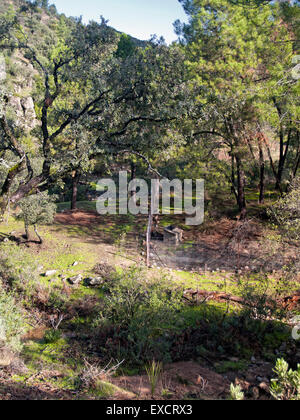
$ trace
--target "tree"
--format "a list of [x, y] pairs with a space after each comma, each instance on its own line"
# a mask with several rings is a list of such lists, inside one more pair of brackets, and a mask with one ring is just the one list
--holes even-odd
[[290, 187], [290, 192], [281, 198], [277, 203], [273, 205], [269, 211], [269, 213], [276, 225], [281, 231], [286, 238], [291, 239], [299, 240], [300, 236], [300, 177], [294, 179]]
[[[14, 119], [9, 117], [13, 112], [6, 94], [3, 98], [4, 111], [0, 119], [0, 124], [7, 149], [18, 159], [18, 163], [10, 169], [0, 191], [4, 209], [8, 201], [15, 203], [33, 192], [46, 190], [64, 176], [78, 169], [78, 162], [95, 159], [100, 153], [123, 149], [125, 137], [131, 133], [138, 132], [143, 125], [155, 127], [164, 126], [181, 114], [186, 104], [185, 74], [182, 54], [178, 48], [171, 49], [160, 43], [150, 42], [146, 48], [139, 48], [135, 54], [126, 59], [115, 57], [120, 36], [102, 20], [101, 25], [93, 22], [86, 26], [79, 21], [60, 19], [56, 24], [55, 36], [45, 40], [36, 38], [36, 33], [28, 33], [26, 25], [27, 17], [22, 17], [22, 23], [17, 12], [15, 15], [2, 17], [7, 29], [0, 32], [0, 50], [19, 51], [34, 67], [36, 83], [33, 97], [40, 125], [33, 133], [38, 143], [37, 152], [42, 160], [42, 169], [38, 174], [31, 170], [31, 160], [22, 143], [22, 133], [18, 133]], [[81, 132], [80, 147], [74, 141], [73, 132]], [[21, 173], [24, 181], [16, 182]]]
[[135, 44], [132, 38], [128, 35], [124, 33], [122, 33], [120, 39], [116, 53], [116, 56], [120, 58], [125, 58], [132, 56], [136, 51], [137, 46]]
[[[263, 202], [265, 175], [265, 156], [267, 151], [276, 181], [280, 187], [283, 169], [287, 163], [293, 138], [297, 132], [296, 123], [299, 110], [297, 106], [297, 88], [291, 76], [292, 66], [296, 43], [294, 39], [295, 29], [285, 17], [286, 6], [297, 16], [297, 10], [292, 5], [284, 6], [277, 4], [261, 4], [259, 8], [249, 7], [226, 0], [180, 0], [189, 17], [189, 23], [183, 24], [176, 22], [175, 27], [182, 45], [188, 56], [188, 66], [194, 78], [194, 83], [202, 88], [203, 95], [198, 99], [200, 113], [194, 116], [194, 136], [202, 136], [203, 140], [201, 144], [210, 142], [220, 149], [227, 150], [229, 156], [226, 176], [231, 178], [232, 190], [236, 197], [239, 208], [242, 214], [246, 212], [245, 189], [247, 181], [246, 173], [250, 171], [249, 161], [259, 168], [260, 201]], [[271, 132], [274, 138], [278, 135], [280, 146], [280, 156], [277, 166], [272, 154], [268, 137]], [[279, 102], [283, 108], [278, 109]]]
[[19, 204], [21, 211], [17, 218], [23, 220], [25, 228], [25, 235], [27, 240], [30, 240], [30, 233], [29, 229], [33, 225], [35, 233], [39, 240], [40, 244], [42, 244], [43, 240], [38, 232], [38, 226], [40, 225], [51, 224], [53, 221], [56, 213], [55, 196], [50, 197], [47, 192], [43, 192], [38, 194], [27, 197], [21, 200]]

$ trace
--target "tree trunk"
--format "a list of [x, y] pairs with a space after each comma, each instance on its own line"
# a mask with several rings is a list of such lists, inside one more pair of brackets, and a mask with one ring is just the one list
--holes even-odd
[[34, 224], [34, 229], [35, 233], [39, 240], [39, 243], [42, 244], [43, 244], [43, 240], [39, 234], [37, 230], [37, 226], [35, 225]]
[[293, 174], [294, 179], [297, 175], [298, 170], [300, 167], [300, 154], [299, 154], [297, 159]]
[[80, 173], [79, 175], [78, 171], [74, 171], [72, 181], [72, 191], [71, 206], [71, 210], [76, 210], [77, 208], [77, 203], [78, 189], [78, 185], [80, 177]]
[[146, 237], [146, 262], [148, 269], [150, 266], [150, 255], [151, 247], [151, 234], [152, 230], [153, 216], [151, 211], [150, 209], [148, 220], [147, 232]]
[[235, 162], [234, 155], [231, 151], [231, 184], [232, 182], [231, 190], [234, 195], [238, 203], [238, 193], [236, 188], [235, 171]]
[[259, 152], [260, 170], [260, 183], [259, 190], [260, 188], [259, 200], [259, 204], [263, 204], [264, 203], [265, 189], [265, 162], [263, 150], [262, 145], [259, 141]]
[[243, 169], [242, 168], [241, 161], [239, 157], [236, 157], [237, 168], [238, 188], [238, 203], [239, 209], [241, 213], [241, 219], [244, 219], [246, 216], [246, 207], [245, 186], [245, 174]]
[[28, 242], [30, 239], [30, 232], [29, 227], [25, 222], [25, 237]]
[[293, 177], [294, 179], [297, 175], [298, 170], [300, 166], [300, 137], [299, 132], [298, 130], [296, 134], [298, 145], [298, 149], [297, 151], [295, 163], [293, 173]]
[[284, 166], [284, 137], [283, 132], [281, 127], [280, 138], [280, 152], [278, 168], [277, 175], [276, 184], [275, 188], [278, 190], [282, 189], [281, 188], [282, 178]]
[[272, 170], [273, 173], [276, 180], [276, 185], [278, 185], [280, 193], [283, 194], [282, 188], [281, 187], [281, 183], [278, 178], [278, 174], [276, 170], [274, 162], [272, 156], [270, 148], [266, 138], [264, 137], [263, 136], [263, 141], [265, 145], [268, 155], [270, 163]]

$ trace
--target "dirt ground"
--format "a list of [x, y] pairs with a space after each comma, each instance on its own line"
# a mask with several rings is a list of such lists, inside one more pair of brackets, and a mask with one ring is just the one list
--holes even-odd
[[[299, 256], [299, 248], [293, 244], [283, 245], [267, 238], [272, 233], [266, 230], [261, 223], [254, 219], [243, 222], [223, 218], [217, 221], [208, 223], [204, 226], [197, 226], [192, 229], [184, 231], [184, 241], [177, 246], [159, 241], [152, 241], [152, 263], [162, 267], [181, 270], [201, 272], [210, 271], [220, 271], [235, 272], [239, 270], [255, 272], [262, 270], [270, 272], [278, 270]], [[77, 210], [78, 211], [67, 211], [56, 216], [55, 224], [73, 227], [78, 227], [90, 230], [91, 238], [97, 243], [111, 243], [111, 234], [95, 229], [100, 224], [111, 225], [113, 219], [109, 216], [101, 216], [94, 212]], [[132, 229], [126, 236], [125, 250], [132, 255], [137, 253], [140, 258], [141, 250], [138, 238], [141, 233], [141, 226], [146, 226], [146, 219], [139, 215], [132, 225]], [[174, 223], [180, 225], [183, 221], [181, 216], [174, 216]], [[158, 231], [163, 232], [163, 227], [159, 227]], [[120, 218], [119, 223], [124, 222]]]
[[[205, 399], [222, 399], [227, 397], [229, 393], [230, 383], [222, 376], [205, 367], [202, 367], [197, 363], [190, 361], [171, 364], [166, 366], [158, 384], [155, 394], [155, 399], [170, 399], [177, 400], [190, 398]], [[117, 378], [113, 378], [112, 382], [119, 387], [127, 389], [136, 394], [138, 399], [146, 400], [151, 399], [151, 391], [148, 377], [144, 375], [142, 376], [122, 376]]]

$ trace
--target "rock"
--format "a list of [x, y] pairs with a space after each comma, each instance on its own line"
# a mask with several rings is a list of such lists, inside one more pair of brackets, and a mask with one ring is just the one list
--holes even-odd
[[257, 400], [258, 400], [260, 396], [260, 392], [258, 387], [253, 387], [251, 390], [251, 394], [254, 399]]
[[259, 384], [259, 388], [264, 391], [264, 392], [269, 393], [270, 389], [268, 384], [266, 382], [262, 382]]
[[76, 261], [71, 265], [74, 267], [75, 267], [80, 263]]
[[255, 356], [251, 357], [251, 362], [254, 363], [256, 362], [256, 358], [254, 357]]
[[57, 270], [48, 270], [50, 271], [46, 271], [45, 276], [46, 277], [50, 277], [54, 276], [57, 272]]
[[0, 347], [0, 368], [6, 367], [10, 366], [13, 361], [15, 356], [14, 355], [9, 349], [3, 348], [2, 350]]
[[103, 285], [105, 281], [102, 277], [96, 277], [94, 278], [86, 278], [84, 281], [85, 285], [92, 287], [95, 287]]
[[73, 285], [78, 285], [82, 282], [83, 278], [83, 277], [80, 273], [79, 275], [72, 277], [68, 279], [69, 283]]

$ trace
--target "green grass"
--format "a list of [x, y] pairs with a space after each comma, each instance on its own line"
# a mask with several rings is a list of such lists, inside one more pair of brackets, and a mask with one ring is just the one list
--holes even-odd
[[[96, 202], [94, 201], [81, 201], [77, 203], [77, 209], [80, 210], [92, 211], [96, 212]], [[57, 209], [58, 213], [60, 213], [67, 210], [71, 210], [71, 202], [60, 202], [62, 203], [57, 203]]]
[[237, 361], [225, 361], [215, 364], [215, 368], [216, 372], [220, 374], [224, 374], [230, 371], [237, 372], [242, 372], [246, 371], [250, 363], [244, 360], [239, 360]]

